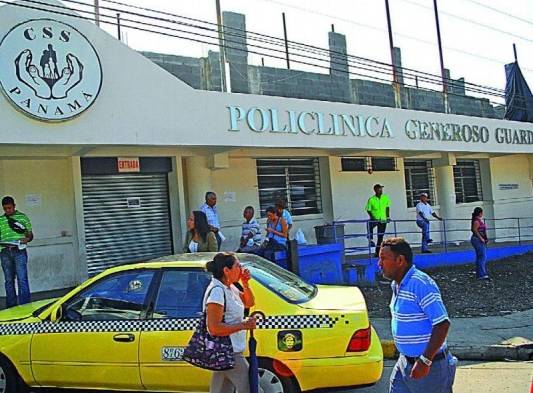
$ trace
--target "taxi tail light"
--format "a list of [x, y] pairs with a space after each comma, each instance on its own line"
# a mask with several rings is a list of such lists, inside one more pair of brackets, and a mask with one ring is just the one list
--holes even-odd
[[371, 341], [371, 328], [370, 327], [363, 329], [357, 330], [352, 336], [350, 340], [347, 348], [347, 352], [361, 352], [366, 351], [369, 349]]

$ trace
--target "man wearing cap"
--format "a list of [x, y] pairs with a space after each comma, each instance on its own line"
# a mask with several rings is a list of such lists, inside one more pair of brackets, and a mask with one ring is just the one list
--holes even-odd
[[434, 211], [431, 206], [428, 202], [429, 198], [427, 193], [420, 193], [420, 202], [416, 206], [416, 215], [417, 213], [416, 222], [417, 226], [422, 229], [422, 240], [421, 253], [430, 253], [428, 246], [431, 241], [430, 237], [430, 221], [431, 215], [442, 222], [442, 218], [437, 215]]
[[373, 244], [373, 230], [377, 225], [377, 243], [375, 251], [375, 257], [379, 256], [380, 245], [382, 243], [387, 224], [390, 220], [390, 200], [388, 196], [383, 193], [383, 186], [379, 184], [375, 184], [373, 188], [375, 195], [369, 198], [366, 206], [366, 210], [370, 219], [368, 222], [368, 237], [371, 247]]
[[437, 285], [433, 279], [413, 265], [413, 254], [410, 245], [402, 238], [388, 238], [382, 244], [379, 262], [384, 277], [391, 280], [392, 298], [390, 303], [391, 317], [391, 329], [395, 345], [400, 354], [391, 374], [389, 393], [452, 393], [457, 363], [457, 359], [449, 351], [446, 340], [451, 323]]
[[[28, 217], [23, 213], [16, 210], [14, 198], [7, 196], [2, 199], [2, 206], [5, 214], [0, 217], [0, 257], [5, 279], [6, 307], [9, 308], [18, 305], [29, 303], [31, 299], [27, 269], [28, 257], [26, 249], [28, 243], [33, 240], [32, 226]], [[18, 286], [18, 297], [15, 288], [15, 278]]]

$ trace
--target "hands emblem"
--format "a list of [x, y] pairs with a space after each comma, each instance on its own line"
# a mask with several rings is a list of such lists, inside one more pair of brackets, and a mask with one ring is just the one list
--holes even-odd
[[27, 86], [32, 89], [36, 96], [43, 99], [59, 99], [66, 98], [70, 90], [80, 83], [83, 77], [83, 65], [76, 56], [71, 53], [67, 54], [66, 59], [67, 66], [63, 68], [61, 74], [58, 73], [56, 63], [51, 61], [45, 62], [41, 59], [41, 64], [42, 70], [35, 66], [32, 53], [28, 48], [19, 54], [15, 60], [15, 65], [17, 78]]

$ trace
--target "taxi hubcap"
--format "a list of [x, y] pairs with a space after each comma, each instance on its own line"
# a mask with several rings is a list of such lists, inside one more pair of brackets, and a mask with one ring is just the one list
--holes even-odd
[[3, 368], [0, 367], [0, 393], [4, 393], [6, 389], [6, 376], [4, 371]]
[[259, 368], [259, 383], [264, 393], [283, 393], [284, 389], [280, 379], [272, 372], [270, 370]]

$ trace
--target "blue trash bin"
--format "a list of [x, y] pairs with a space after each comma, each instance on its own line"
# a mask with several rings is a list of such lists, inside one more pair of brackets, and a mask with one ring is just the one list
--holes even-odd
[[[302, 245], [298, 246], [299, 262], [299, 275], [305, 280], [311, 283], [318, 284], [334, 284], [338, 285], [343, 284], [343, 275], [342, 266], [343, 246], [339, 243], [330, 243], [332, 244], [310, 245]], [[276, 264], [286, 269], [287, 265], [286, 252], [278, 252], [276, 255]]]

